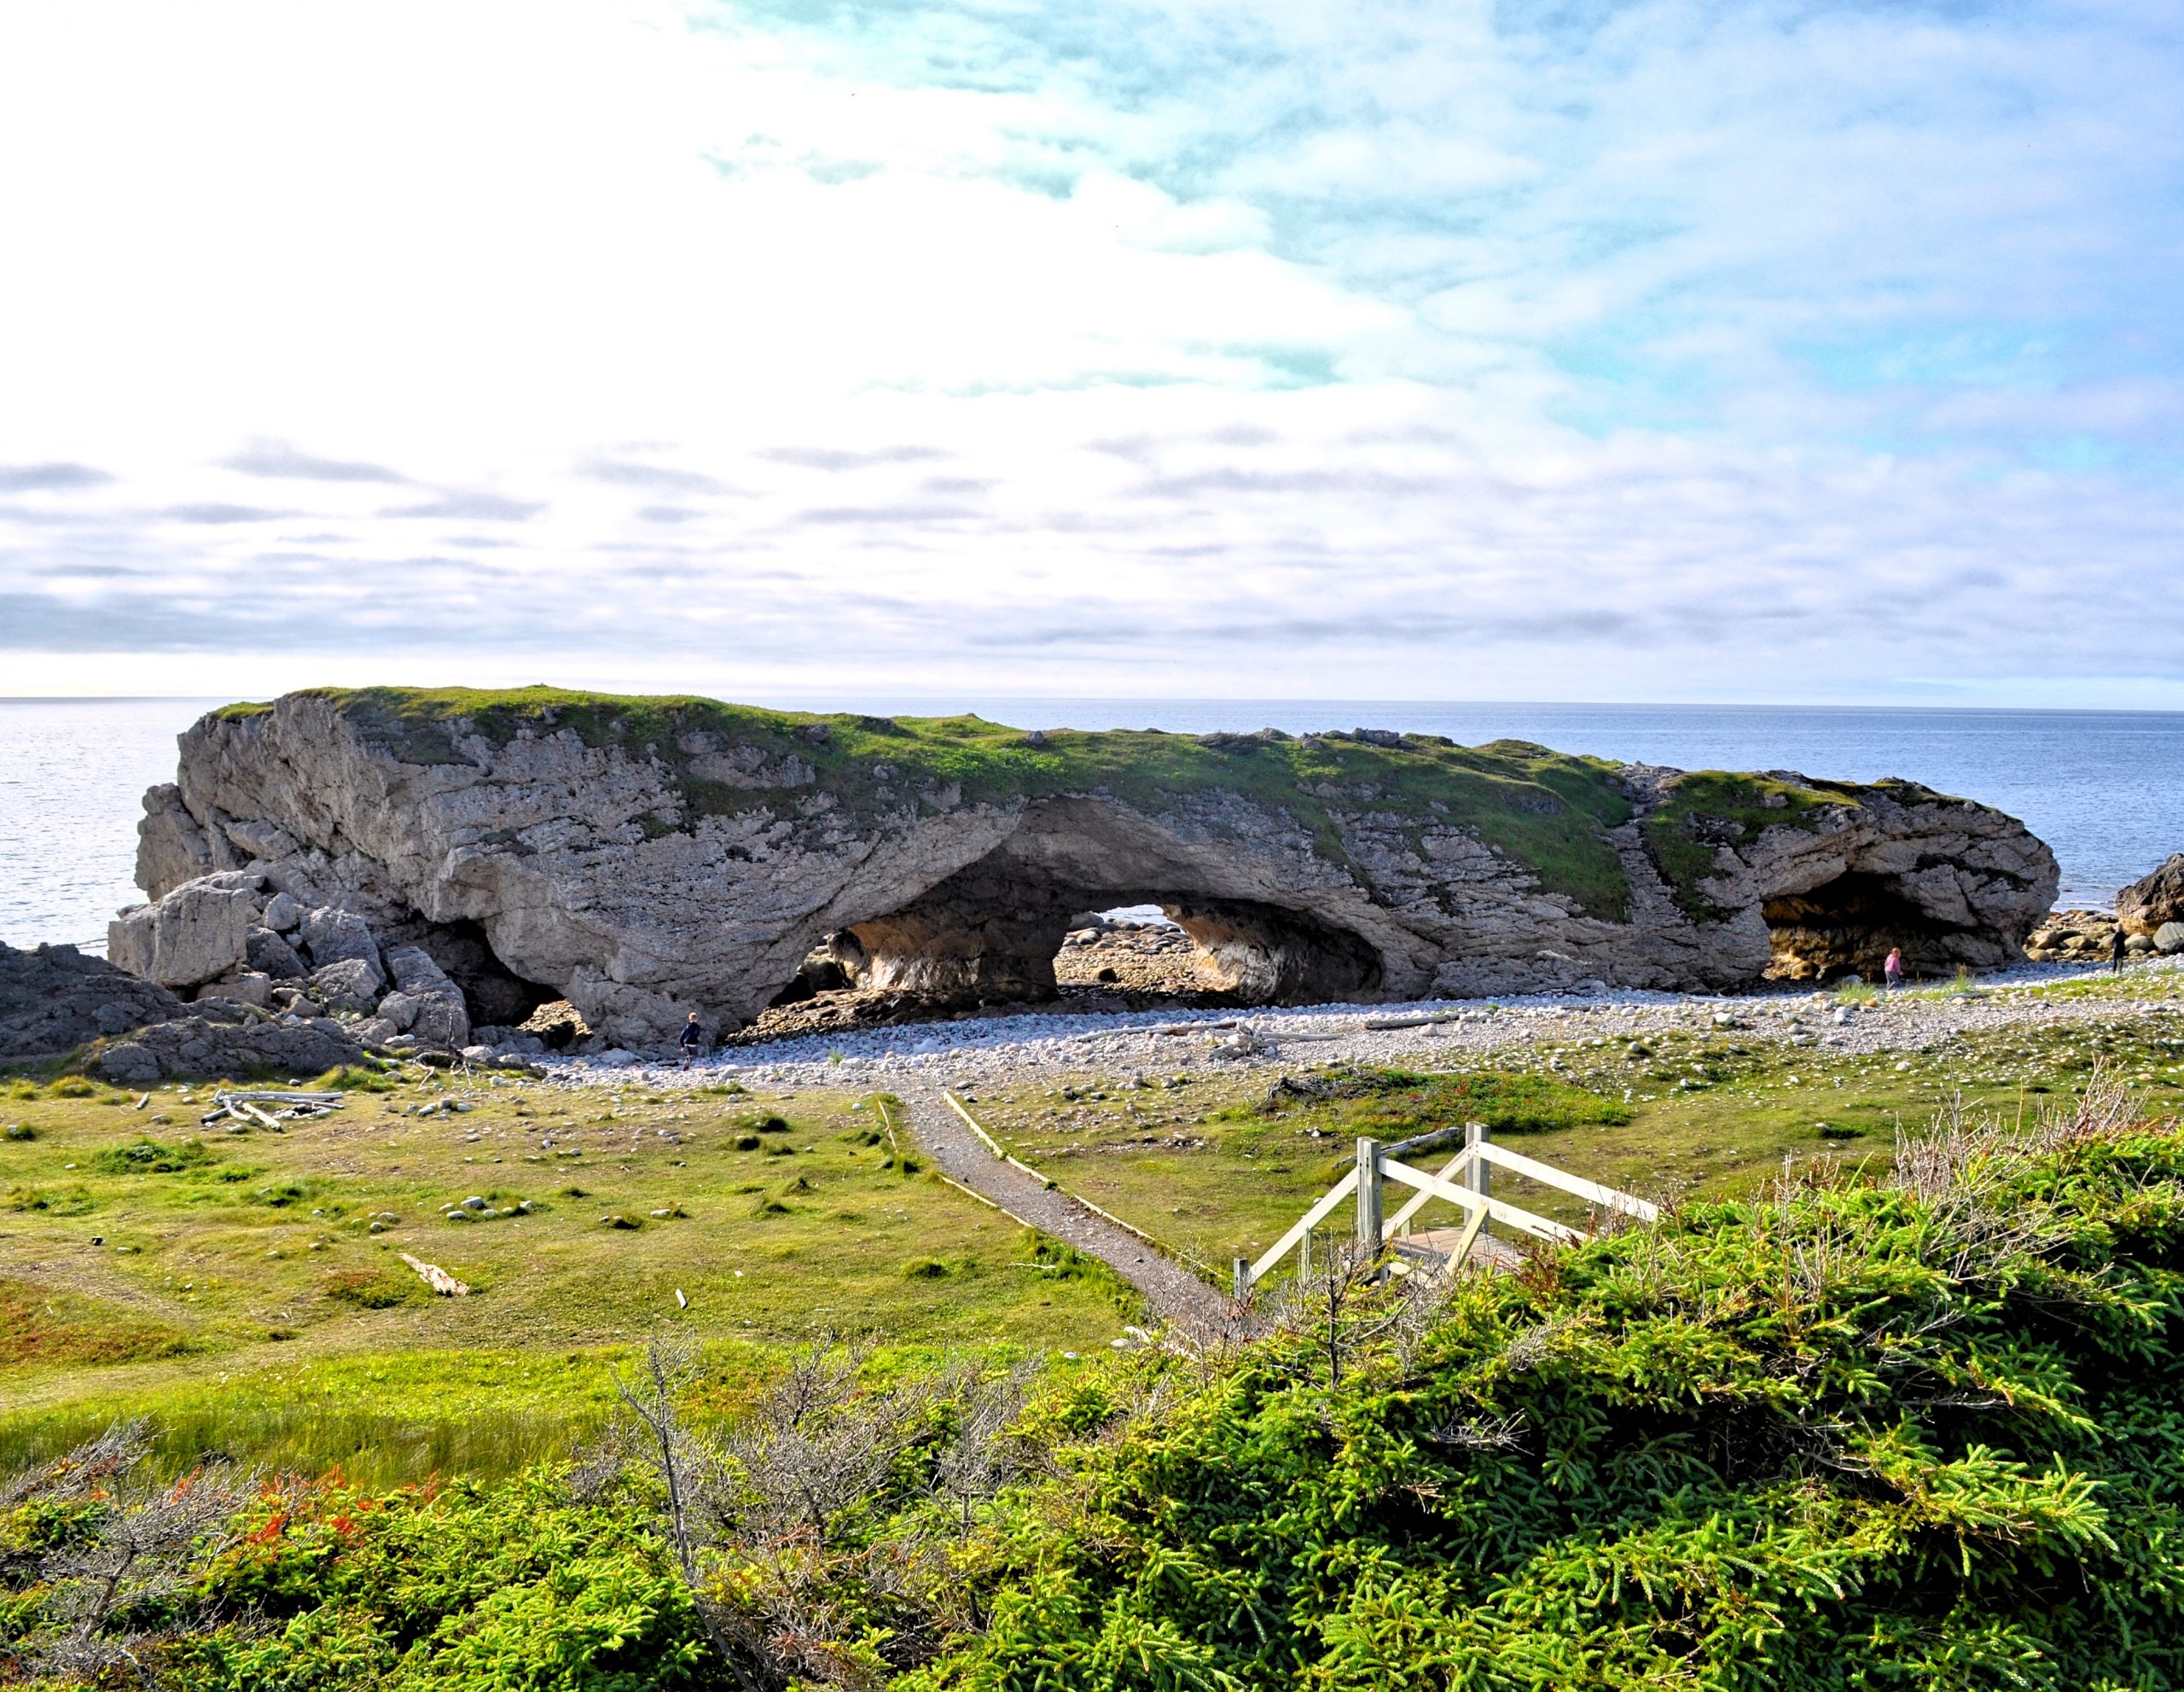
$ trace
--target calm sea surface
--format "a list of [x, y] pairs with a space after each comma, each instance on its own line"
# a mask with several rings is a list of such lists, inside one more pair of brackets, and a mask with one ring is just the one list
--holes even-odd
[[[901, 696], [768, 701], [812, 708], [934, 713], [967, 710], [1025, 727], [1159, 728], [1190, 732], [1375, 727], [1445, 734], [1466, 744], [1514, 736], [1574, 752], [1689, 768], [1786, 769], [1856, 781], [1901, 775], [2021, 817], [2054, 850], [2064, 869], [2063, 904], [2100, 904], [2184, 845], [2184, 713], [1687, 706], [921, 698]], [[104, 925], [117, 907], [141, 898], [131, 885], [136, 825], [145, 787], [174, 777], [175, 736], [214, 700], [0, 701], [0, 940], [20, 946], [44, 939], [103, 944]]]

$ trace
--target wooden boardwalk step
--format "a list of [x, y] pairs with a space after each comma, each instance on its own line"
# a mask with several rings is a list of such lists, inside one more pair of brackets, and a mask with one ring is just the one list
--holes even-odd
[[[1420, 1230], [1390, 1242], [1391, 1249], [1398, 1256], [1438, 1272], [1446, 1268], [1461, 1243], [1464, 1230], [1458, 1226]], [[1468, 1254], [1469, 1262], [1479, 1267], [1505, 1270], [1514, 1268], [1523, 1261], [1523, 1253], [1516, 1247], [1481, 1231], [1474, 1239]]]

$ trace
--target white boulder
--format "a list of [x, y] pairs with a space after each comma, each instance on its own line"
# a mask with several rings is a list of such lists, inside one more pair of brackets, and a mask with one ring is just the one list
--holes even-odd
[[229, 873], [186, 881], [154, 903], [131, 910], [108, 925], [108, 959], [131, 974], [169, 987], [194, 986], [233, 973], [246, 962], [250, 929], [255, 925], [262, 902], [256, 876]]

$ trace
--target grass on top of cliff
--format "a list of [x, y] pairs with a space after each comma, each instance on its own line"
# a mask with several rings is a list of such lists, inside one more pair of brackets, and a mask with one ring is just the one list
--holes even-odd
[[[150, 1412], [219, 1448], [311, 1468], [340, 1462], [386, 1480], [419, 1479], [436, 1468], [505, 1466], [557, 1449], [606, 1402], [608, 1363], [665, 1329], [764, 1356], [828, 1333], [913, 1348], [1098, 1350], [1137, 1315], [1138, 1301], [1103, 1265], [1077, 1258], [901, 1160], [874, 1096], [487, 1083], [412, 1072], [389, 1093], [350, 1093], [345, 1110], [274, 1133], [200, 1126], [210, 1088], [125, 1093], [78, 1080], [9, 1083], [0, 1097], [0, 1460], [63, 1445], [113, 1416]], [[467, 1298], [434, 1297], [404, 1256], [443, 1267], [473, 1290]], [[442, 1213], [474, 1196], [491, 1214], [468, 1222]]]
[[[682, 815], [650, 817], [648, 829], [676, 828], [705, 815], [802, 805], [821, 790], [853, 822], [962, 800], [989, 803], [1099, 792], [1154, 812], [1193, 796], [1230, 792], [1293, 817], [1332, 861], [1348, 863], [1336, 818], [1377, 817], [1397, 827], [1414, 849], [1435, 829], [1459, 828], [1532, 874], [1544, 890], [1568, 896], [1589, 915], [1619, 922], [1629, 911], [1628, 879], [1605, 834], [1632, 815], [1609, 763], [1513, 740], [1467, 748], [1439, 736], [1407, 736], [1393, 743], [1335, 732], [1293, 737], [1276, 731], [1198, 736], [1154, 730], [1026, 732], [971, 716], [932, 718], [781, 712], [692, 696], [622, 696], [539, 686], [507, 690], [377, 688], [309, 690], [334, 706], [371, 741], [410, 763], [466, 763], [460, 742], [473, 735], [499, 747], [526, 733], [572, 732], [590, 747], [614, 747], [666, 768], [682, 797]], [[1651, 833], [1656, 857], [1688, 907], [1711, 865], [1711, 846], [1693, 834], [1745, 817], [1797, 824], [1815, 806], [1840, 798], [1757, 777], [1716, 772], [1686, 782]], [[701, 758], [741, 747], [760, 754], [749, 781], [727, 783], [696, 773]], [[265, 715], [274, 706], [243, 703], [214, 714], [233, 721]]]
[[1789, 781], [1778, 776], [1737, 772], [1694, 771], [1682, 776], [1646, 821], [1646, 835], [1650, 853], [1687, 914], [1699, 921], [1719, 921], [1729, 915], [1705, 897], [1700, 885], [1716, 873], [1715, 852], [1724, 845], [1734, 849], [1754, 844], [1766, 829], [1775, 827], [1811, 828], [1816, 812], [1827, 806], [1857, 808], [1856, 791], [1843, 782]]

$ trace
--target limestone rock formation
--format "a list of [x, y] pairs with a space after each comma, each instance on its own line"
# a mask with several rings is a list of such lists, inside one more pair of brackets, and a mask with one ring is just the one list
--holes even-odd
[[64, 1054], [89, 1042], [181, 1015], [184, 1007], [170, 991], [68, 945], [44, 945], [22, 951], [0, 943], [0, 1062]]
[[[460, 991], [472, 1022], [512, 1026], [546, 1000], [566, 997], [600, 1035], [622, 1044], [665, 1042], [693, 1008], [715, 1029], [743, 1024], [798, 982], [819, 945], [864, 982], [961, 1002], [1050, 994], [1061, 938], [1087, 910], [1159, 904], [1195, 944], [1197, 978], [1250, 1001], [1451, 996], [1613, 984], [1687, 991], [1874, 968], [1892, 944], [1931, 971], [2009, 962], [2056, 891], [2053, 856], [2013, 818], [1903, 781], [1852, 787], [1780, 770], [1753, 776], [1618, 765], [1512, 741], [1477, 748], [1380, 730], [1316, 736], [1024, 733], [976, 720], [811, 718], [692, 700], [619, 699], [537, 689], [502, 694], [317, 690], [210, 714], [183, 736], [177, 782], [147, 794], [138, 877], [154, 898], [229, 874], [263, 877], [235, 945], [247, 962], [250, 928], [297, 922], [292, 907], [352, 914], [384, 949], [420, 946]], [[318, 982], [327, 974], [311, 915], [295, 929]], [[176, 941], [177, 970], [211, 967]]]
[[[186, 881], [145, 905], [129, 910], [109, 926], [109, 949], [136, 972], [192, 992], [198, 1003], [223, 1001], [311, 1016], [328, 1010], [369, 1019], [356, 1030], [354, 1038], [375, 1044], [390, 1042], [440, 1050], [459, 1050], [471, 1041], [471, 1020], [462, 989], [425, 949], [414, 944], [384, 950], [370, 922], [354, 911], [331, 905], [309, 905], [289, 892], [271, 890], [260, 869], [224, 870]], [[473, 954], [457, 939], [448, 948], [459, 958]], [[296, 939], [293, 944], [274, 924], [282, 924]]]
[[131, 974], [169, 987], [191, 987], [227, 975], [247, 962], [250, 931], [257, 923], [262, 904], [263, 877], [253, 872], [232, 872], [201, 876], [175, 888], [166, 898], [125, 914], [109, 927], [108, 959]]
[[2117, 916], [2128, 933], [2152, 936], [2165, 924], [2184, 922], [2184, 853], [2176, 853], [2146, 876], [2118, 892], [2115, 903]]

